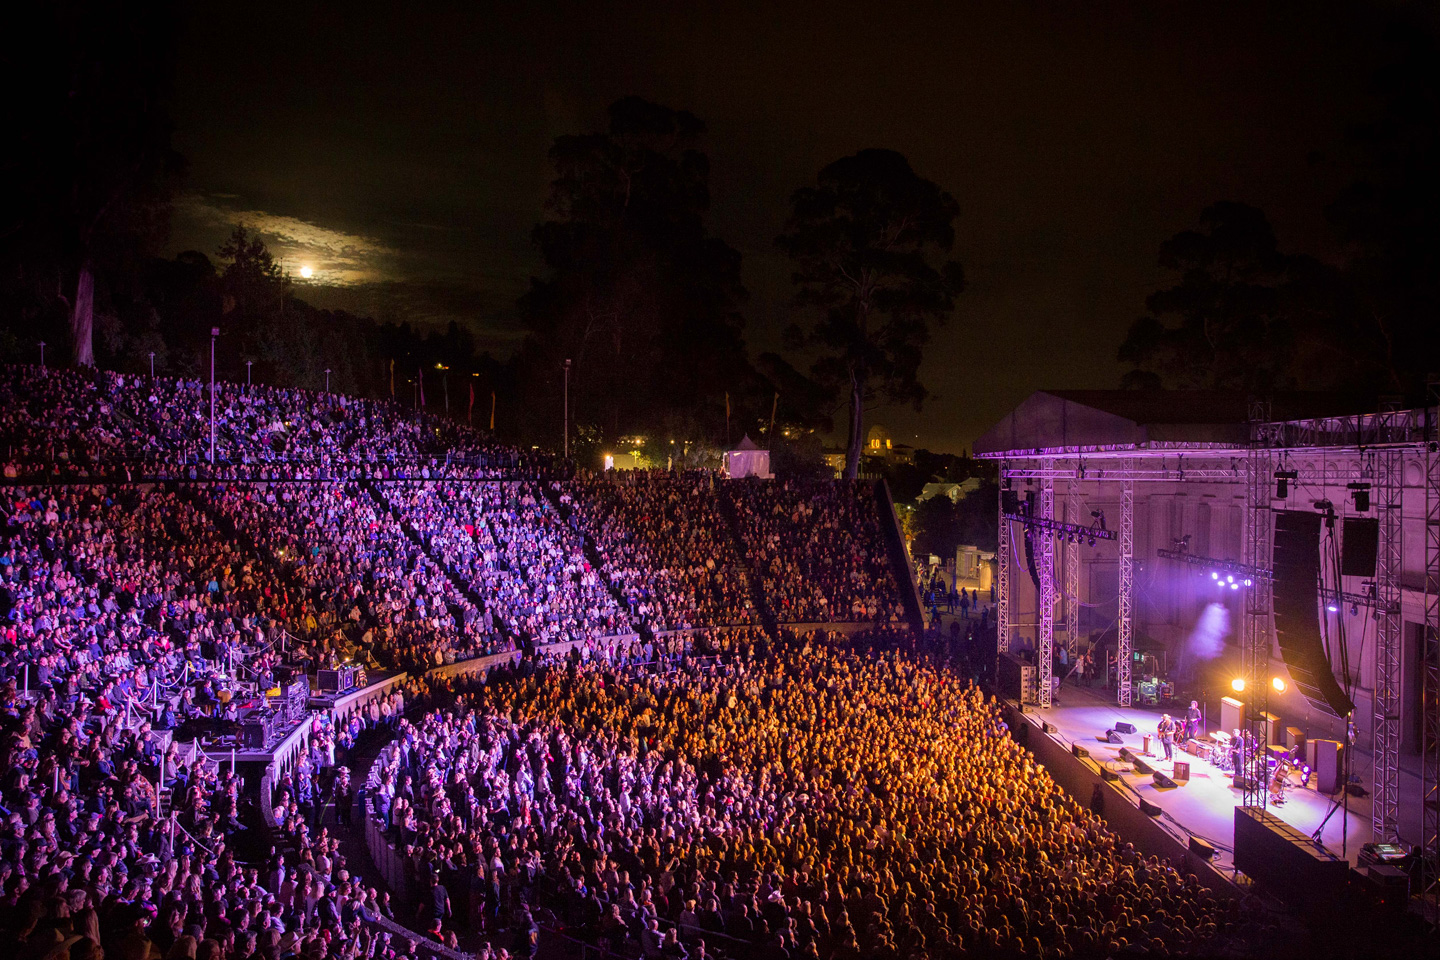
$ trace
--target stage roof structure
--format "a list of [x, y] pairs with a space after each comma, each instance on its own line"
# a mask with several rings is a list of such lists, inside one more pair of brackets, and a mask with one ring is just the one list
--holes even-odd
[[[1242, 393], [1219, 391], [1125, 391], [1080, 390], [1074, 391], [1036, 391], [974, 443], [975, 457], [1001, 459], [1142, 450], [1203, 450], [1247, 448], [1254, 407]], [[1270, 399], [1267, 420], [1292, 420], [1341, 417], [1358, 407], [1352, 398], [1327, 393], [1285, 393]]]

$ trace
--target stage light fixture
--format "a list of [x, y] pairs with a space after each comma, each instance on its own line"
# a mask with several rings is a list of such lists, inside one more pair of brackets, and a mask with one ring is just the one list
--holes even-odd
[[1347, 484], [1347, 488], [1351, 493], [1354, 503], [1357, 512], [1368, 512], [1370, 505], [1370, 484], [1366, 482], [1351, 482]]
[[1237, 590], [1240, 588], [1240, 584], [1232, 582], [1229, 585], [1232, 590]]
[[1231, 584], [1235, 583], [1233, 575], [1227, 575], [1226, 582]]
[[1331, 613], [1339, 613], [1339, 607], [1334, 604], [1328, 604], [1327, 607], [1327, 611]]
[[1283, 678], [1276, 676], [1271, 681], [1272, 686], [1278, 693], [1284, 693], [1287, 688], [1287, 685]]
[[1219, 573], [1216, 571], [1211, 571], [1212, 580], [1217, 580], [1218, 582], [1219, 577]]
[[1246, 587], [1253, 585], [1253, 581], [1247, 578], [1242, 582]]
[[1232, 680], [1231, 685], [1232, 690], [1238, 693], [1244, 692], [1246, 686], [1245, 681], [1243, 678], [1238, 677]]
[[1352, 602], [1351, 606], [1350, 611], [1351, 616], [1358, 616], [1358, 604]]
[[1276, 499], [1287, 499], [1289, 494], [1289, 485], [1290, 481], [1298, 479], [1298, 472], [1294, 470], [1283, 470], [1274, 472], [1274, 478], [1276, 481]]

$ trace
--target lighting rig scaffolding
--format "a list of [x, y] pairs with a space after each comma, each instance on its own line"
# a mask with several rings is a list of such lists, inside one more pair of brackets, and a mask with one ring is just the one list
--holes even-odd
[[1394, 447], [1382, 447], [1373, 453], [1375, 480], [1378, 490], [1378, 536], [1375, 584], [1376, 598], [1376, 636], [1373, 723], [1372, 781], [1374, 789], [1372, 813], [1373, 842], [1394, 843], [1399, 840], [1399, 760], [1401, 733], [1400, 705], [1402, 638], [1403, 623], [1400, 608], [1403, 555], [1403, 487], [1404, 451]]
[[[1422, 754], [1420, 891], [1431, 919], [1440, 918], [1440, 423], [1431, 415], [1424, 429], [1425, 526], [1424, 622], [1422, 626], [1422, 721], [1420, 750]], [[1432, 377], [1428, 389], [1428, 411], [1440, 410], [1440, 380]]]
[[[1237, 779], [1242, 788], [1242, 806], [1264, 809], [1268, 804], [1268, 776], [1262, 767], [1255, 776], [1251, 752], [1265, 756], [1270, 732], [1263, 711], [1255, 707], [1254, 700], [1269, 684], [1269, 664], [1273, 633], [1273, 590], [1269, 578], [1252, 577], [1252, 584], [1242, 591], [1243, 603], [1241, 642], [1242, 677], [1245, 683], [1247, 708], [1245, 712], [1247, 741], [1242, 747], [1242, 767], [1252, 775]], [[1243, 563], [1252, 570], [1270, 566], [1272, 558], [1273, 517], [1270, 499], [1275, 479], [1270, 445], [1275, 437], [1267, 428], [1270, 419], [1268, 402], [1251, 403], [1250, 418], [1250, 449], [1245, 460], [1246, 504], [1244, 519]]]
[[1134, 467], [1134, 460], [1127, 459], [1122, 463], [1126, 475], [1122, 482], [1118, 578], [1119, 584], [1117, 650], [1116, 656], [1117, 678], [1117, 704], [1122, 707], [1130, 707], [1133, 701], [1132, 674], [1134, 571], [1134, 481], [1128, 474]]
[[[1072, 662], [1078, 652], [1077, 647], [1080, 629], [1080, 544], [1077, 538], [1071, 540], [1065, 550], [1064, 588], [1066, 635], [1066, 645], [1071, 655]], [[1079, 479], [1071, 478], [1066, 483], [1066, 521], [1073, 525], [1079, 525], [1082, 509]]]
[[998, 526], [996, 588], [996, 605], [997, 651], [1000, 656], [1011, 652], [1010, 621], [1010, 565], [1012, 548], [1010, 534], [1012, 521], [1005, 511], [1005, 503], [1009, 485], [1006, 475], [1006, 465], [1003, 461], [1000, 465], [1001, 484], [998, 497], [1000, 518]]
[[[1038, 605], [1039, 633], [1037, 648], [1037, 702], [1042, 709], [1052, 706], [1053, 686], [1055, 606], [1056, 538], [1051, 530], [1041, 530], [1039, 537], [1038, 565], [1039, 589]], [[1048, 477], [1042, 481], [1039, 498], [1040, 520], [1043, 525], [1054, 522], [1054, 478]]]

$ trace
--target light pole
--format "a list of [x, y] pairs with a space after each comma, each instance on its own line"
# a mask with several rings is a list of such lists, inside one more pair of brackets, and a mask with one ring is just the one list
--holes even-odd
[[252, 373], [251, 369], [253, 365], [253, 360], [246, 360], [247, 374], [247, 387], [252, 386]]
[[325, 371], [326, 378], [326, 393], [328, 394], [330, 391], [330, 381], [331, 369], [326, 367]]
[[442, 387], [444, 398], [445, 411], [448, 416], [449, 410], [448, 387], [448, 372], [449, 366], [437, 363], [436, 367], [442, 372]]
[[153, 352], [149, 352], [150, 370], [150, 375], [153, 379], [155, 375], [154, 370], [154, 361], [155, 353]]
[[568, 459], [568, 380], [572, 362], [569, 358], [564, 361], [564, 422], [563, 455], [565, 459]]
[[211, 334], [210, 379], [210, 444], [209, 461], [213, 468], [215, 460], [215, 344], [220, 332], [219, 327], [212, 327]]
[[38, 342], [40, 353], [40, 363], [42, 370], [45, 369], [44, 349], [46, 345], [44, 340]]

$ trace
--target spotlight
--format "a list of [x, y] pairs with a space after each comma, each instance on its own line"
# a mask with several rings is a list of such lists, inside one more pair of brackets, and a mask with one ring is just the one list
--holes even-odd
[[1247, 578], [1242, 582], [1247, 587], [1252, 585], [1253, 581]]
[[1358, 616], [1358, 604], [1352, 603], [1351, 605], [1350, 612], [1351, 616]]
[[1336, 613], [1339, 611], [1339, 607], [1334, 604], [1328, 604], [1327, 607], [1327, 611], [1331, 613]]
[[1302, 776], [1301, 787], [1308, 787], [1312, 773], [1311, 767], [1307, 765], [1302, 765]]
[[1289, 482], [1298, 479], [1298, 472], [1294, 470], [1277, 471], [1273, 474], [1276, 481], [1276, 499], [1284, 499], [1288, 498], [1289, 492]]
[[1238, 693], [1243, 692], [1246, 686], [1245, 681], [1243, 678], [1238, 677], [1232, 680], [1231, 685], [1232, 690]]
[[1366, 482], [1352, 482], [1347, 484], [1347, 488], [1351, 493], [1354, 503], [1357, 512], [1367, 512], [1370, 507], [1370, 484]]
[[1278, 692], [1283, 693], [1287, 688], [1286, 682], [1280, 677], [1276, 676], [1271, 680], [1272, 687]]
[[1212, 580], [1219, 580], [1219, 573], [1215, 571], [1211, 571]]
[[1240, 584], [1235, 583], [1231, 582], [1229, 587], [1233, 590], [1237, 590], [1240, 588]]
[[1234, 583], [1234, 579], [1233, 575], [1227, 575], [1226, 582], [1232, 584]]

